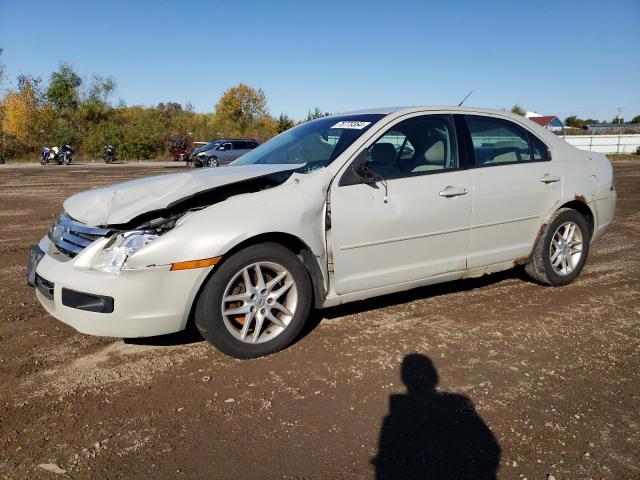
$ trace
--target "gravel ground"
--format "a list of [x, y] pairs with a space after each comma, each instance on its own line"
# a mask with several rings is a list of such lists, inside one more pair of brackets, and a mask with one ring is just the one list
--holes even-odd
[[126, 343], [122, 340], [81, 335], [46, 314], [24, 281], [27, 248], [42, 236], [69, 195], [83, 189], [156, 173], [181, 170], [183, 164], [78, 165], [69, 167], [21, 165], [0, 167], [0, 477], [13, 479], [69, 477], [76, 479], [161, 478], [315, 479], [320, 478], [417, 478], [640, 479], [640, 261], [640, 162], [629, 160], [614, 161], [619, 197], [617, 220], [604, 239], [594, 245], [585, 270], [576, 282], [563, 288], [545, 288], [526, 281], [517, 271], [433, 286], [314, 313], [309, 332], [288, 350], [263, 359], [240, 361], [221, 355], [192, 332]]

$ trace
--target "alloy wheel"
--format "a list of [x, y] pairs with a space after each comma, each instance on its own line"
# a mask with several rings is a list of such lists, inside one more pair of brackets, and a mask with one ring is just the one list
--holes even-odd
[[272, 340], [283, 332], [288, 326], [295, 314], [298, 304], [298, 289], [291, 273], [285, 268], [277, 263], [268, 261], [261, 261], [246, 266], [235, 274], [225, 288], [222, 299], [221, 308], [224, 324], [228, 331], [237, 339], [246, 343], [262, 343]]
[[551, 240], [549, 252], [551, 265], [557, 275], [569, 275], [579, 264], [582, 256], [583, 244], [583, 236], [582, 231], [576, 223], [570, 221], [564, 223], [558, 227]]

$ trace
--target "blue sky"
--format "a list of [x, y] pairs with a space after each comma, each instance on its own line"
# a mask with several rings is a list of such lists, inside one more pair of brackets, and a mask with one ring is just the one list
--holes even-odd
[[212, 111], [222, 91], [241, 82], [264, 89], [273, 115], [285, 112], [298, 119], [314, 106], [333, 112], [377, 106], [458, 103], [472, 88], [474, 92], [467, 104], [493, 108], [508, 108], [517, 103], [528, 109], [564, 117], [571, 114], [610, 120], [621, 106], [627, 119], [640, 113], [640, 0], [592, 1], [386, 1], [255, 2], [179, 1], [0, 1], [0, 47], [10, 76], [26, 72], [47, 78], [60, 61], [70, 62], [79, 74], [87, 78], [92, 74], [111, 75], [118, 83], [117, 97], [128, 103], [151, 105], [163, 101], [191, 102], [197, 111]]

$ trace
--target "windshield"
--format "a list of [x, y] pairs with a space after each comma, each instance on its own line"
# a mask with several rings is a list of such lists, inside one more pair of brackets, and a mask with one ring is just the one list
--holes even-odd
[[262, 164], [305, 164], [302, 172], [308, 172], [329, 164], [384, 115], [380, 114], [361, 114], [357, 115], [342, 115], [323, 118], [304, 123], [277, 136], [253, 150], [247, 153], [233, 163], [233, 165]]
[[202, 147], [200, 147], [200, 150], [205, 151], [211, 150], [221, 143], [218, 141], [214, 141], [212, 142], [211, 142]]

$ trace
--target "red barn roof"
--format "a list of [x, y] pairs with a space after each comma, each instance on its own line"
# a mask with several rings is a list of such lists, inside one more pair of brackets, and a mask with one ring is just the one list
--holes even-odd
[[530, 117], [529, 119], [538, 124], [544, 127], [546, 126], [550, 123], [556, 118], [558, 118], [555, 116], [542, 116], [538, 117]]

